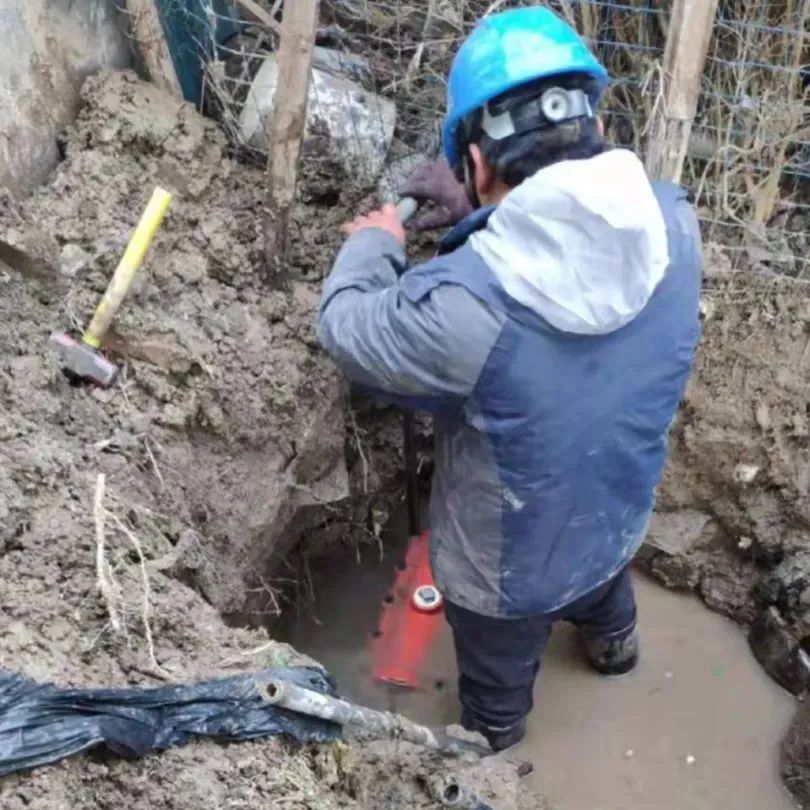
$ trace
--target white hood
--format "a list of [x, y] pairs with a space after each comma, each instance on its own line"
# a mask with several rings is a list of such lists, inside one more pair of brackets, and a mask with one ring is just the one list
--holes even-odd
[[633, 152], [615, 149], [588, 160], [568, 161], [543, 169], [509, 193], [490, 218], [487, 228], [471, 236], [471, 245], [493, 271], [509, 295], [537, 313], [559, 330], [577, 334], [603, 335], [623, 327], [643, 309], [664, 274], [669, 262], [665, 222], [642, 164]]

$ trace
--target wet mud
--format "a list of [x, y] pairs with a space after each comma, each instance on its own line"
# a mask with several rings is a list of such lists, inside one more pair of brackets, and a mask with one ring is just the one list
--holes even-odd
[[[570, 810], [685, 810], [712, 810], [730, 805], [745, 810], [794, 810], [797, 806], [780, 779], [780, 744], [794, 716], [795, 700], [767, 677], [751, 653], [742, 628], [725, 618], [712, 613], [693, 596], [671, 593], [639, 572], [636, 577], [643, 657], [637, 671], [623, 678], [605, 679], [593, 674], [582, 661], [574, 628], [558, 625], [544, 659], [527, 737], [514, 753], [536, 765], [528, 783], [556, 806]], [[382, 561], [375, 550], [365, 550], [359, 561], [345, 552], [320, 561], [313, 573], [315, 601], [287, 624], [284, 636], [291, 644], [324, 662], [338, 679], [342, 689], [354, 698], [379, 708], [394, 708], [421, 722], [455, 723], [458, 717], [455, 662], [449, 630], [444, 627], [424, 666], [429, 689], [409, 692], [374, 683], [371, 673], [370, 636], [376, 627], [379, 605], [393, 580], [395, 567], [403, 550], [401, 530], [390, 537]]]

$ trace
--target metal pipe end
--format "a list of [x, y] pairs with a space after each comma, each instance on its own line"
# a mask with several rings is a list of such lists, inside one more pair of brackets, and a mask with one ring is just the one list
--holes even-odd
[[262, 693], [265, 700], [271, 705], [279, 705], [283, 700], [285, 691], [283, 681], [277, 680], [271, 680], [262, 686]]
[[464, 792], [461, 786], [456, 780], [450, 777], [435, 776], [429, 783], [430, 792], [433, 798], [444, 807], [461, 807], [464, 797]]
[[440, 799], [444, 807], [457, 807], [462, 803], [463, 799], [462, 787], [457, 783], [453, 781], [449, 781], [445, 783], [441, 792]]

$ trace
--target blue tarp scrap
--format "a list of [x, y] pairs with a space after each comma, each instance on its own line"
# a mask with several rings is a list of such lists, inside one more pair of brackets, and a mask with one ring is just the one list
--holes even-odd
[[267, 705], [260, 692], [261, 684], [276, 679], [285, 680], [325, 694], [335, 695], [334, 685], [323, 670], [307, 667], [272, 669], [193, 684], [143, 689], [63, 689], [50, 684], [42, 684], [17, 673], [0, 670], [0, 776], [53, 763], [100, 745], [121, 757], [136, 758], [205, 737], [221, 741], [241, 741], [283, 734], [301, 743], [330, 742], [340, 738], [341, 726]]
[[157, 0], [156, 4], [162, 23], [173, 62], [185, 99], [200, 107], [202, 92], [203, 64], [216, 58], [219, 46], [232, 36], [244, 30], [248, 23], [244, 22], [236, 6], [227, 0]]

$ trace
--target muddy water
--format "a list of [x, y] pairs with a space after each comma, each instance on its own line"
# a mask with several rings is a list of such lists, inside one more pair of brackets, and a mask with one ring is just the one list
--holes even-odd
[[[573, 631], [566, 626], [556, 627], [538, 682], [529, 732], [518, 753], [535, 764], [534, 787], [563, 810], [749, 810], [792, 810], [796, 807], [782, 786], [778, 775], [778, 748], [796, 704], [763, 674], [749, 652], [743, 634], [735, 625], [705, 609], [696, 599], [667, 591], [643, 578], [636, 579], [643, 637], [643, 660], [635, 674], [618, 679], [603, 679], [591, 673], [580, 660]], [[456, 676], [449, 633], [445, 630], [431, 653], [432, 688], [426, 692], [394, 693], [371, 682], [366, 641], [376, 625], [377, 607], [393, 579], [393, 570], [399, 554], [389, 546], [388, 557], [380, 561], [378, 551], [366, 550], [358, 561], [345, 550], [320, 564], [314, 575], [317, 602], [286, 627], [290, 643], [329, 666], [345, 695], [373, 707], [399, 710], [416, 720], [435, 725], [457, 721]]]

